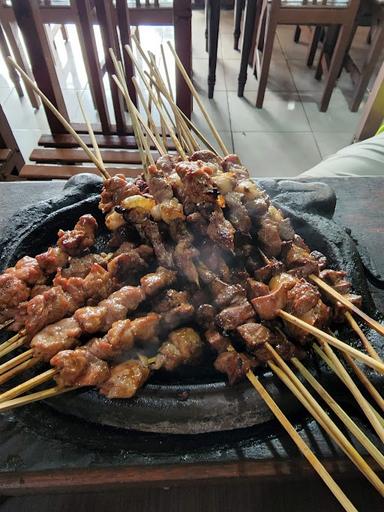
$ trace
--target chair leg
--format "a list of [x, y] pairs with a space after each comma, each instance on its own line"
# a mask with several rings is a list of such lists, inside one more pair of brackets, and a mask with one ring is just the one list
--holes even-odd
[[256, 8], [256, 1], [252, 0], [247, 0], [245, 11], [244, 31], [243, 38], [243, 44], [242, 48], [241, 57], [240, 70], [238, 78], [238, 96], [242, 97], [244, 93], [244, 90], [247, 79], [247, 70], [248, 64], [252, 43], [253, 32], [255, 28]]
[[11, 79], [19, 97], [23, 97], [24, 95], [23, 89], [22, 89], [19, 75], [13, 67], [13, 66], [9, 64], [7, 58], [11, 56], [11, 52], [6, 39], [2, 26], [0, 24], [0, 51], [3, 57], [7, 67], [9, 75]]
[[209, 48], [208, 38], [209, 36], [209, 16], [210, 4], [210, 0], [206, 0], [205, 3], [205, 50], [208, 54]]
[[301, 31], [301, 27], [298, 25], [297, 25], [295, 30], [294, 37], [294, 42], [297, 43], [300, 41]]
[[217, 62], [218, 42], [219, 31], [220, 17], [220, 0], [210, 0], [209, 5], [208, 37], [209, 61], [208, 86], [208, 98], [213, 98], [214, 90], [216, 79], [216, 68]]
[[235, 50], [239, 50], [239, 43], [241, 32], [241, 25], [242, 13], [244, 9], [245, 4], [245, 0], [235, 0], [234, 15], [234, 48]]
[[313, 64], [316, 53], [320, 40], [321, 36], [322, 28], [319, 24], [315, 28], [312, 39], [310, 47], [307, 58], [307, 66], [311, 68]]
[[374, 37], [371, 43], [371, 47], [366, 61], [361, 73], [360, 79], [355, 89], [351, 104], [351, 111], [356, 112], [360, 105], [376, 64], [377, 63], [384, 45], [384, 19], [376, 29]]
[[277, 17], [275, 11], [269, 8], [268, 7], [266, 15], [266, 22], [264, 46], [258, 80], [258, 87], [256, 101], [256, 108], [262, 108], [267, 84], [274, 42], [277, 26]]
[[323, 93], [320, 105], [320, 111], [324, 112], [327, 110], [331, 97], [334, 88], [342, 67], [350, 39], [353, 28], [353, 19], [351, 22], [341, 26], [334, 51], [330, 63]]

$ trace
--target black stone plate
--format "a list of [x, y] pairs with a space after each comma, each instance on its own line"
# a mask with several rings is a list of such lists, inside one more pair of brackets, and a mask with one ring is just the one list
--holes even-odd
[[[249, 384], [245, 382], [230, 388], [221, 377], [207, 366], [185, 369], [180, 373], [169, 375], [156, 374], [134, 399], [126, 400], [108, 400], [95, 390], [83, 389], [60, 396], [45, 402], [56, 411], [81, 418], [101, 425], [159, 433], [190, 434], [237, 429], [263, 423], [271, 419], [272, 415], [258, 395]], [[334, 193], [329, 186], [319, 183], [304, 183], [269, 180], [261, 183], [275, 203], [290, 217], [297, 232], [302, 235], [311, 247], [324, 253], [335, 268], [342, 268], [347, 271], [355, 289], [363, 295], [365, 311], [378, 317], [367, 286], [360, 257], [353, 241], [332, 219], [336, 201]], [[75, 177], [67, 182], [63, 194], [50, 200], [39, 203], [22, 210], [12, 218], [0, 237], [0, 259], [3, 270], [25, 254], [35, 255], [55, 243], [58, 228], [70, 229], [82, 213], [93, 213], [102, 224], [102, 217], [97, 207], [101, 182], [96, 176], [83, 174]], [[298, 413], [301, 406], [286, 389], [266, 370], [260, 377], [263, 383], [280, 406], [288, 413]], [[349, 401], [334, 375], [316, 361], [309, 360], [309, 364], [318, 372], [318, 377], [325, 383], [330, 384], [341, 401]], [[375, 333], [366, 331], [378, 351], [382, 349], [382, 342]], [[352, 343], [358, 343], [353, 333], [345, 330], [339, 334]], [[101, 233], [98, 239], [99, 249], [105, 244], [106, 234]], [[372, 371], [371, 377], [378, 387], [381, 383]], [[28, 423], [28, 413], [23, 413], [23, 422]], [[35, 426], [36, 420], [31, 411], [31, 421]]]

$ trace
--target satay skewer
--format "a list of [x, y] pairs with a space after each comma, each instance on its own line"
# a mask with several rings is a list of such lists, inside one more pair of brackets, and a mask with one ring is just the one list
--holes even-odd
[[[356, 401], [362, 410], [376, 433], [384, 444], [384, 429], [382, 424], [373, 411], [372, 407], [360, 391], [344, 367], [331, 348], [327, 343], [323, 343], [322, 349], [314, 344], [314, 350], [326, 363], [328, 358], [332, 364], [331, 369], [334, 369], [335, 372], [353, 395]], [[323, 357], [324, 352], [327, 358]]]
[[345, 316], [348, 322], [352, 328], [357, 334], [366, 350], [370, 356], [379, 361], [382, 361], [382, 359], [367, 338], [362, 330], [349, 311], [345, 311]]
[[283, 310], [279, 310], [278, 315], [284, 320], [310, 333], [323, 343], [328, 343], [338, 349], [349, 354], [354, 358], [360, 360], [360, 361], [381, 373], [384, 373], [384, 363], [380, 362], [365, 354], [344, 342], [341, 341], [335, 337], [317, 328], [290, 314]]
[[358, 307], [353, 304], [341, 294], [335, 290], [321, 279], [317, 276], [312, 274], [308, 277], [314, 282], [321, 288], [331, 297], [345, 306], [349, 310], [362, 318], [369, 326], [375, 330], [380, 334], [384, 336], [384, 326], [378, 322], [362, 311]]

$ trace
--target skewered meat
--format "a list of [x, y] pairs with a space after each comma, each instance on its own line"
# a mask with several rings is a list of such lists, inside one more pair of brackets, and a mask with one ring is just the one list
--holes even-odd
[[125, 318], [128, 312], [136, 310], [138, 306], [145, 298], [145, 294], [141, 287], [126, 286], [113, 293], [106, 299], [102, 301], [96, 306], [89, 306], [78, 309], [73, 316], [79, 324], [83, 332], [90, 333], [94, 333], [100, 331], [107, 331], [115, 321], [120, 320]]
[[45, 278], [43, 273], [36, 259], [28, 256], [24, 256], [24, 257], [17, 261], [14, 267], [9, 268], [5, 270], [5, 274], [13, 274], [17, 278], [29, 285], [40, 284], [44, 282]]
[[146, 296], [149, 297], [155, 295], [162, 289], [173, 284], [176, 279], [176, 272], [167, 269], [160, 266], [156, 271], [156, 272], [148, 274], [141, 278], [140, 281], [141, 286]]
[[279, 230], [279, 226], [273, 222], [266, 215], [266, 218], [262, 219], [260, 223], [261, 226], [257, 233], [259, 241], [263, 250], [268, 257], [276, 257], [280, 254], [282, 246], [282, 240], [280, 236]]
[[58, 385], [63, 387], [74, 386], [78, 387], [87, 386], [94, 386], [102, 383], [108, 379], [110, 375], [109, 366], [105, 361], [101, 360], [88, 351], [81, 348], [73, 350], [65, 350], [58, 353], [52, 358], [50, 362], [52, 366], [58, 369], [59, 373], [54, 377]]
[[203, 326], [204, 328], [208, 328], [213, 325], [214, 325], [215, 317], [216, 312], [214, 307], [210, 304], [205, 303], [201, 303], [198, 307], [196, 313], [196, 319], [199, 325]]
[[203, 343], [199, 335], [194, 329], [187, 327], [176, 330], [170, 333], [167, 340], [162, 344], [159, 350], [154, 367], [159, 368], [161, 367], [169, 371], [173, 370], [177, 367], [183, 364], [189, 364], [197, 361], [201, 354], [202, 353]]
[[111, 277], [115, 279], [118, 283], [126, 283], [134, 278], [137, 274], [142, 272], [148, 268], [148, 264], [140, 255], [136, 250], [132, 249], [132, 250], [120, 254], [111, 260], [108, 264], [108, 271]]
[[259, 281], [266, 283], [270, 281], [273, 276], [281, 273], [284, 267], [283, 263], [272, 257], [264, 266], [254, 271], [254, 277]]
[[215, 209], [212, 213], [209, 219], [209, 224], [207, 230], [207, 234], [212, 241], [218, 244], [222, 248], [234, 252], [234, 238], [235, 230], [230, 222], [226, 220], [223, 213], [221, 209]]
[[31, 342], [31, 346], [34, 356], [47, 362], [56, 354], [61, 351], [73, 348], [75, 346], [79, 343], [78, 339], [81, 334], [81, 330], [75, 319], [72, 317], [70, 318], [66, 318], [46, 327], [46, 328], [39, 333], [35, 335]]
[[245, 342], [248, 350], [252, 353], [257, 349], [263, 346], [266, 342], [272, 343], [275, 341], [276, 337], [270, 330], [261, 324], [252, 322], [238, 326], [237, 331], [241, 336]]
[[255, 312], [251, 304], [245, 299], [244, 302], [238, 305], [228, 307], [224, 309], [218, 314], [216, 318], [216, 322], [219, 327], [225, 331], [233, 331], [237, 327], [242, 324], [254, 317]]
[[221, 162], [222, 162], [221, 158], [211, 151], [209, 150], [200, 150], [196, 151], [189, 157], [190, 161], [200, 161], [206, 163], [212, 163], [219, 167], [221, 167]]
[[173, 173], [175, 169], [176, 164], [181, 160], [179, 155], [173, 155], [168, 154], [161, 156], [156, 162], [156, 166], [157, 168], [165, 173], [165, 175], [169, 175]]
[[98, 226], [95, 218], [91, 215], [87, 214], [80, 217], [73, 230], [67, 231], [59, 230], [58, 234], [59, 238], [57, 243], [58, 247], [71, 256], [79, 256], [90, 247], [94, 245], [96, 232]]
[[307, 312], [315, 306], [320, 299], [320, 295], [317, 289], [312, 285], [303, 279], [301, 279], [287, 292], [287, 311], [295, 315], [300, 316]]
[[337, 271], [329, 269], [321, 270], [319, 277], [332, 287], [338, 292], [343, 295], [349, 293], [352, 287], [350, 282], [346, 278], [346, 272], [342, 271]]
[[220, 332], [213, 328], [205, 331], [204, 335], [208, 343], [213, 350], [218, 353], [226, 352], [230, 344], [230, 339], [221, 334]]
[[0, 276], [0, 308], [12, 308], [18, 306], [19, 303], [28, 300], [30, 293], [30, 289], [26, 283], [18, 278], [12, 273], [5, 273]]
[[[84, 278], [89, 272], [93, 264], [96, 263], [103, 267], [106, 265], [104, 258], [98, 254], [88, 254], [78, 258], [71, 258], [67, 267], [61, 270], [61, 275], [66, 278], [73, 277], [77, 277]], [[57, 265], [55, 271], [58, 267], [62, 267], [62, 265]], [[55, 247], [52, 251], [57, 250]]]
[[47, 274], [51, 274], [55, 272], [59, 268], [63, 268], [67, 263], [70, 256], [59, 247], [51, 247], [45, 252], [36, 256], [36, 259], [39, 265], [43, 272]]
[[133, 195], [140, 194], [140, 190], [136, 184], [127, 181], [126, 177], [123, 175], [115, 175], [109, 179], [105, 180], [101, 194], [101, 199], [99, 205], [100, 210], [104, 213], [108, 213], [116, 206], [120, 205], [124, 199]]
[[282, 284], [273, 291], [267, 295], [257, 297], [251, 300], [253, 306], [258, 316], [263, 320], [272, 320], [277, 316], [280, 309], [284, 309], [286, 305], [287, 299], [287, 289], [283, 282]]
[[233, 351], [229, 352], [223, 352], [219, 354], [214, 363], [214, 366], [219, 372], [227, 374], [230, 386], [241, 380], [245, 377], [248, 371], [257, 366], [256, 360], [250, 357], [245, 354]]
[[150, 370], [140, 360], [130, 360], [117, 365], [111, 368], [109, 378], [100, 385], [100, 392], [108, 398], [130, 398], [135, 395], [137, 391], [148, 379], [150, 375]]
[[248, 234], [251, 228], [251, 220], [248, 213], [247, 209], [242, 202], [242, 194], [235, 192], [230, 192], [225, 195], [225, 199], [226, 205], [229, 209], [229, 220], [234, 228], [244, 234]]
[[248, 295], [249, 299], [251, 299], [265, 295], [269, 294], [270, 292], [269, 286], [261, 282], [251, 278], [247, 278], [247, 285]]
[[155, 313], [149, 313], [148, 315], [132, 320], [127, 319], [114, 322], [105, 336], [101, 338], [95, 338], [88, 342], [86, 346], [87, 350], [91, 351], [95, 356], [101, 359], [106, 360], [112, 359], [123, 352], [131, 349], [136, 341], [153, 343], [157, 341], [160, 321], [160, 316]]

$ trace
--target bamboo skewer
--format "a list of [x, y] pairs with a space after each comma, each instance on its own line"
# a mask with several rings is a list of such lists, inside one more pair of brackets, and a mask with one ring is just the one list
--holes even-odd
[[362, 384], [367, 390], [368, 392], [375, 401], [382, 411], [384, 412], [384, 399], [369, 380], [367, 376], [364, 373], [354, 361], [348, 354], [344, 353], [343, 356], [354, 372]]
[[33, 353], [33, 349], [29, 349], [10, 360], [0, 365], [0, 375], [1, 375], [5, 373], [14, 367], [18, 365], [28, 359], [32, 357]]
[[315, 470], [335, 497], [346, 511], [357, 511], [357, 510], [328, 472], [320, 461], [310, 449], [297, 432], [259, 380], [252, 371], [247, 371], [247, 377], [255, 389], [260, 395], [277, 419], [289, 435], [300, 451]]
[[13, 323], [14, 320], [12, 319], [9, 320], [0, 325], [0, 331], [4, 329]]
[[330, 286], [321, 279], [312, 274], [308, 277], [313, 281], [329, 295], [349, 309], [351, 311], [361, 317], [366, 323], [380, 334], [384, 336], [384, 326], [359, 309], [358, 307], [353, 304], [342, 295], [336, 291]]
[[0, 403], [0, 412], [5, 412], [9, 410], [29, 404], [34, 402], [57, 396], [61, 394], [77, 389], [73, 387], [69, 388], [64, 388], [57, 386], [55, 387], [36, 392]]
[[166, 78], [167, 83], [168, 87], [168, 91], [173, 101], [174, 97], [171, 84], [170, 77], [167, 64], [164, 48], [164, 46], [161, 42], [160, 47], [162, 56], [162, 60]]
[[[5, 373], [0, 376], [0, 384], [3, 384], [22, 372], [35, 366], [41, 361], [37, 358], [30, 357], [29, 359], [14, 367], [12, 369]], [[20, 354], [23, 355], [25, 354]]]
[[381, 467], [384, 469], [384, 456], [357, 425], [345, 412], [326, 390], [318, 381], [297, 358], [292, 358], [291, 361], [304, 378], [307, 380], [320, 396], [339, 418], [360, 443]]
[[363, 345], [370, 356], [379, 361], [382, 361], [382, 359], [378, 354], [361, 329], [349, 311], [345, 311], [345, 316], [347, 320], [352, 328], [358, 335]]
[[296, 397], [300, 402], [310, 413], [321, 426], [340, 447], [343, 451], [383, 497], [384, 495], [384, 485], [375, 473], [365, 461], [340, 430], [307, 390], [304, 386], [302, 388], [298, 386], [299, 381], [296, 376], [292, 373], [295, 379], [291, 379], [286, 372], [270, 361], [268, 364], [272, 370]]
[[384, 373], [384, 363], [378, 361], [343, 342], [323, 331], [286, 312], [280, 309], [278, 314], [281, 318], [310, 333], [316, 337], [322, 344], [326, 342], [342, 351], [350, 354], [353, 358], [357, 359], [381, 373]]
[[103, 168], [104, 171], [103, 171], [105, 175], [108, 174], [103, 161], [102, 158], [100, 150], [92, 127], [87, 116], [82, 102], [79, 93], [77, 93], [78, 102], [82, 113], [82, 115], [86, 124], [89, 135], [91, 140], [95, 155], [99, 162], [100, 167]]
[[371, 406], [364, 397], [343, 366], [329, 345], [325, 343], [322, 350], [314, 344], [314, 350], [326, 363], [327, 361], [323, 356], [324, 351], [327, 357], [333, 364], [334, 368], [331, 367], [344, 383], [352, 394], [380, 439], [384, 444], [384, 429], [381, 423], [375, 414], [374, 414]]
[[10, 57], [8, 57], [8, 61], [15, 67], [22, 76], [25, 81], [30, 85], [36, 94], [41, 98], [43, 102], [62, 124], [69, 133], [71, 134], [100, 172], [107, 180], [110, 176], [100, 164], [96, 157], [73, 128], [70, 124], [45, 95], [36, 85], [34, 82], [14, 60]]
[[[144, 97], [141, 89], [136, 79], [136, 77], [132, 77], [132, 81], [139, 98], [143, 106], [148, 120], [148, 124], [152, 131], [157, 141], [159, 146], [161, 147], [161, 151], [165, 154], [167, 151], [166, 145], [165, 145], [163, 140], [160, 137], [156, 128], [156, 126], [151, 113], [149, 110]], [[158, 146], [155, 147], [159, 150]]]
[[4, 357], [6, 355], [12, 351], [18, 348], [23, 345], [24, 345], [27, 340], [27, 336], [24, 336], [18, 339], [12, 343], [7, 345], [0, 353], [0, 358]]
[[230, 153], [226, 147], [223, 141], [215, 127], [195, 88], [184, 67], [176, 52], [169, 41], [168, 45], [172, 53], [176, 63], [177, 67], [182, 75], [184, 79], [194, 98], [198, 104], [201, 111], [212, 133], [216, 140], [224, 155], [225, 156]]
[[0, 403], [17, 397], [33, 388], [38, 386], [43, 383], [52, 379], [52, 377], [59, 371], [56, 369], [50, 369], [38, 375], [5, 392], [0, 395]]
[[22, 335], [23, 337], [23, 331], [20, 331], [7, 340], [1, 344], [0, 345], [0, 352], [6, 348], [10, 345], [19, 340]]

